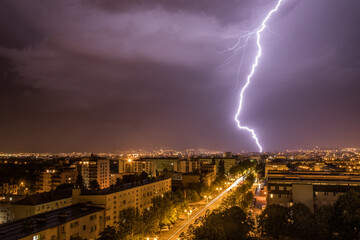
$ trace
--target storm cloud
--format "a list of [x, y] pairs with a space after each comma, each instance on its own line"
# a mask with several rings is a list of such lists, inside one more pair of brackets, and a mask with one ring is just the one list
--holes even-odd
[[[239, 55], [227, 64], [229, 54], [225, 50], [236, 41], [241, 32], [250, 30], [257, 26], [275, 1], [256, 0], [228, 1], [209, 0], [189, 1], [138, 0], [126, 1], [75, 1], [5, 0], [0, 9], [0, 76], [0, 102], [1, 120], [0, 151], [113, 151], [127, 149], [170, 147], [178, 149], [200, 147], [211, 149], [235, 151], [256, 151], [256, 146], [248, 133], [237, 129], [233, 119], [238, 103], [239, 88], [243, 83], [256, 50], [253, 41], [249, 43], [237, 83], [237, 75], [240, 59]], [[255, 129], [266, 150], [320, 146], [328, 147], [345, 146], [358, 146], [360, 135], [359, 127], [360, 113], [357, 109], [360, 103], [359, 89], [360, 65], [360, 33], [358, 29], [360, 1], [354, 0], [339, 1], [335, 0], [301, 1], [287, 0], [271, 21], [263, 36], [264, 54], [253, 80], [247, 92], [241, 119], [245, 124]]]

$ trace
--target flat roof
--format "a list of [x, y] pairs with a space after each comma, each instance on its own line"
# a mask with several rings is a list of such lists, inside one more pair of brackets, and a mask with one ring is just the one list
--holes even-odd
[[70, 206], [39, 214], [7, 223], [0, 225], [0, 239], [5, 240], [14, 240], [38, 233], [47, 229], [55, 227], [59, 225], [94, 213], [103, 210], [101, 207], [89, 206], [85, 204], [76, 204]]
[[163, 179], [159, 179], [154, 181], [144, 180], [143, 179], [143, 184], [139, 185], [132, 185], [131, 183], [127, 183], [122, 187], [120, 187], [108, 188], [100, 190], [87, 190], [85, 189], [81, 190], [81, 195], [104, 195], [111, 194], [139, 187], [153, 183], [156, 183], [167, 180], [171, 180], [171, 178], [167, 178]]
[[322, 176], [320, 175], [327, 176], [356, 176], [360, 177], [360, 174], [351, 172], [347, 172], [329, 171], [286, 171], [280, 170], [282, 171], [276, 170], [269, 170], [268, 173], [269, 176], [274, 175], [282, 175], [286, 176], [290, 175], [291, 176], [301, 175], [318, 176]]
[[66, 189], [61, 189], [48, 192], [33, 194], [26, 197], [25, 198], [13, 203], [15, 205], [27, 205], [34, 206], [50, 202], [57, 201], [63, 199], [70, 198], [72, 195], [72, 191], [71, 187]]

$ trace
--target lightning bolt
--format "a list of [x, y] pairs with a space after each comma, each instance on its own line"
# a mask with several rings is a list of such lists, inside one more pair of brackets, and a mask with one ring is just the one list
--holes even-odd
[[[251, 133], [252, 137], [255, 141], [261, 153], [263, 149], [256, 134], [254, 129], [241, 125], [239, 118], [242, 108], [245, 90], [247, 89], [255, 72], [257, 65], [258, 67], [259, 60], [262, 54], [262, 48], [260, 42], [261, 38], [261, 34], [267, 26], [267, 23], [271, 17], [279, 8], [283, 0], [278, 0], [276, 6], [271, 10], [270, 10], [265, 18], [262, 22], [261, 25], [252, 31], [248, 32], [244, 35], [240, 36], [237, 43], [232, 47], [227, 50], [233, 51], [232, 57], [241, 50], [245, 50], [248, 42], [252, 35], [256, 35], [256, 42], [258, 50], [254, 61], [252, 65], [251, 70], [246, 79], [246, 82], [240, 92], [240, 98], [237, 112], [234, 118], [236, 122], [239, 129], [245, 130]], [[240, 63], [239, 70], [240, 71], [241, 64]], [[239, 78], [239, 71], [238, 76]]]

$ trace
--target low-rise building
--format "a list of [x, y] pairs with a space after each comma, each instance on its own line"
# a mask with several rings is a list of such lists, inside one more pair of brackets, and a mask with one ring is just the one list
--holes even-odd
[[0, 224], [4, 224], [5, 223], [13, 220], [14, 218], [13, 208], [12, 203], [24, 198], [26, 197], [23, 195], [7, 195], [5, 196], [0, 196]]
[[317, 208], [327, 205], [332, 205], [340, 195], [350, 190], [360, 191], [360, 174], [353, 174], [346, 172], [301, 172], [279, 171], [268, 171], [268, 177], [267, 182], [268, 186], [267, 191], [267, 200], [268, 204], [277, 204], [285, 206], [290, 206], [294, 203], [300, 202], [309, 207], [312, 212]]
[[96, 239], [100, 231], [102, 231], [104, 227], [104, 209], [100, 207], [97, 207], [85, 204], [76, 204], [67, 207], [36, 215], [0, 225], [0, 238], [3, 240], [40, 240], [44, 239], [55, 240], [70, 240], [71, 237], [79, 237], [89, 239]]
[[12, 205], [13, 211], [13, 219], [15, 220], [46, 212], [50, 211], [64, 207], [72, 205], [72, 189], [62, 189], [58, 190], [47, 192], [30, 195], [25, 198], [13, 203]]

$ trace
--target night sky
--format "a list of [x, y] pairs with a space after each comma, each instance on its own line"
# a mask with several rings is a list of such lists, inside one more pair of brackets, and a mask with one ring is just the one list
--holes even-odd
[[[225, 64], [230, 53], [223, 51], [234, 44], [241, 32], [250, 30], [259, 25], [267, 12], [277, 2], [268, 0], [111, 0], [75, 1], [61, 0], [1, 0], [0, 13], [0, 152], [15, 152], [112, 151], [130, 149], [153, 149], [161, 147], [183, 148], [201, 148], [232, 151], [257, 151], [256, 146], [249, 133], [237, 129], [233, 118], [236, 113], [240, 90], [250, 69], [256, 50], [253, 39], [248, 46], [241, 71], [238, 89], [236, 78], [240, 56]], [[360, 0], [284, 0], [284, 4], [272, 19], [262, 37], [263, 55], [252, 82], [246, 92], [241, 120], [246, 125], [254, 128], [265, 151], [314, 147], [360, 147]]]

